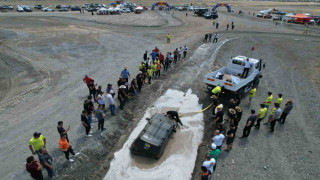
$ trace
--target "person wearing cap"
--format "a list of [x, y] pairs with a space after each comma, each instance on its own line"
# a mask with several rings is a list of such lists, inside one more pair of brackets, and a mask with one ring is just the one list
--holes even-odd
[[42, 148], [45, 148], [46, 144], [46, 138], [38, 132], [36, 132], [33, 134], [33, 138], [30, 139], [29, 144], [29, 148], [33, 155], [38, 154], [39, 154], [39, 150]]
[[66, 135], [62, 134], [60, 137], [59, 142], [59, 149], [65, 153], [65, 155], [66, 159], [70, 162], [73, 162], [74, 160], [69, 158], [69, 153], [71, 153], [74, 157], [78, 155], [79, 154], [81, 153], [74, 153], [74, 149], [73, 151], [72, 146], [71, 147], [66, 139]]
[[216, 85], [215, 89], [214, 87], [212, 91], [213, 95], [216, 95], [214, 96], [218, 97], [221, 91], [221, 88], [219, 84], [217, 87]]
[[150, 67], [147, 71], [148, 77], [148, 84], [151, 84], [151, 80], [153, 75], [153, 71]]
[[234, 125], [236, 120], [236, 110], [232, 108], [231, 107], [228, 111], [228, 119], [230, 123], [230, 124]]
[[251, 114], [247, 121], [245, 126], [243, 130], [243, 134], [241, 138], [247, 138], [249, 136], [251, 129], [253, 126], [258, 116], [255, 114], [255, 110], [251, 110]]
[[280, 93], [279, 92], [278, 97], [276, 101], [277, 105], [278, 103], [280, 107], [283, 101], [282, 94]]
[[40, 149], [39, 152], [39, 160], [42, 166], [47, 170], [48, 176], [49, 178], [53, 178], [54, 174], [53, 165], [53, 158], [49, 155], [47, 150], [45, 149]]
[[236, 106], [235, 111], [236, 109], [236, 118], [234, 124], [236, 130], [237, 132], [239, 122], [241, 121], [242, 115], [242, 110], [240, 106]]
[[221, 123], [223, 122], [223, 119], [224, 113], [221, 106], [219, 106], [221, 105], [217, 106], [217, 112], [215, 117], [214, 124]]
[[212, 174], [213, 172], [213, 167], [215, 166], [216, 162], [214, 158], [211, 158], [209, 154], [206, 154], [206, 159], [203, 163], [202, 166], [206, 167], [208, 171], [209, 170], [211, 173]]
[[293, 108], [293, 103], [292, 99], [289, 99], [285, 105], [285, 107], [281, 115], [280, 120], [280, 124], [284, 124], [287, 116], [291, 111]]
[[264, 106], [268, 109], [272, 102], [273, 98], [272, 92], [268, 92], [268, 96], [265, 102], [264, 101]]
[[216, 130], [215, 132], [215, 136], [213, 138], [213, 142], [217, 147], [217, 149], [221, 150], [221, 149], [223, 142], [223, 141], [225, 137], [219, 130]]
[[274, 132], [274, 128], [277, 120], [278, 121], [279, 121], [281, 113], [281, 109], [279, 105], [280, 104], [275, 103], [275, 107], [276, 109], [270, 123], [271, 127], [270, 125], [270, 129], [272, 133]]
[[255, 126], [258, 130], [260, 127], [260, 123], [264, 118], [267, 112], [267, 109], [264, 104], [260, 104], [260, 109], [258, 113], [258, 117], [257, 122]]
[[252, 66], [253, 65], [249, 62], [249, 58], [248, 58], [244, 61], [246, 62], [243, 62], [242, 66], [244, 66], [243, 72], [241, 76], [241, 78], [247, 78], [249, 71]]
[[249, 92], [249, 103], [250, 105], [253, 97], [254, 99], [256, 92], [256, 87], [252, 87]]
[[127, 66], [125, 66], [120, 75], [121, 78], [125, 79], [125, 80], [127, 83], [130, 76], [130, 74], [128, 70]]
[[215, 115], [215, 110], [214, 112], [215, 109], [218, 105], [218, 101], [216, 96], [214, 95], [210, 96], [210, 97], [212, 100], [212, 111], [213, 109], [212, 114]]
[[119, 109], [120, 107], [121, 111], [124, 107], [125, 105], [126, 95], [125, 91], [126, 87], [127, 86], [121, 85], [118, 91], [118, 99], [120, 103]]
[[141, 92], [141, 89], [144, 82], [143, 79], [143, 75], [141, 71], [140, 71], [138, 75], [136, 76], [138, 88], [138, 91]]
[[[216, 148], [217, 147], [213, 142], [211, 145], [211, 149], [212, 149], [209, 153], [210, 157], [215, 159], [216, 163], [218, 162], [218, 159], [221, 153], [221, 150]], [[215, 167], [214, 168], [215, 170]]]
[[63, 121], [59, 121], [58, 123], [57, 130], [59, 134], [59, 135], [64, 134], [66, 135], [66, 138], [69, 143], [68, 135], [67, 133], [70, 129], [70, 125], [67, 129], [66, 131], [63, 127]]
[[29, 172], [31, 177], [36, 180], [44, 180], [42, 172], [42, 167], [40, 163], [41, 162], [36, 161], [33, 156], [31, 156], [26, 159], [27, 164], [26, 162], [26, 168], [27, 172]]

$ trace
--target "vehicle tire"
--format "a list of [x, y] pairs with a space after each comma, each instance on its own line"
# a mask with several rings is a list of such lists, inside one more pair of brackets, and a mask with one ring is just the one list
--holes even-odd
[[254, 79], [254, 83], [253, 81], [255, 87], [258, 87], [260, 81], [258, 76]]

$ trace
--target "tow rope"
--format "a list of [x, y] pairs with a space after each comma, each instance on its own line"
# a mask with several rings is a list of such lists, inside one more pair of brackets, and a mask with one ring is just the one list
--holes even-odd
[[[184, 115], [191, 116], [191, 115], [203, 112], [210, 108], [213, 104], [212, 102], [210, 105], [203, 109], [199, 111], [195, 112], [185, 113]], [[183, 115], [181, 115], [178, 117], [183, 117]]]

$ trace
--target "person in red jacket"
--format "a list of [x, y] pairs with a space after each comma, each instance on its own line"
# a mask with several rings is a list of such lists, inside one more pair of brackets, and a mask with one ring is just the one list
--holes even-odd
[[30, 174], [33, 179], [38, 180], [44, 180], [42, 172], [42, 165], [41, 167], [40, 162], [36, 161], [33, 156], [31, 156], [26, 159], [27, 163], [26, 164], [26, 169]]
[[160, 52], [159, 56], [159, 60], [163, 67], [164, 67], [164, 55]]
[[87, 76], [89, 75], [85, 75], [84, 79], [83, 77], [83, 82], [86, 83], [87, 86], [89, 90], [89, 95], [90, 93], [89, 85], [91, 81], [92, 80], [94, 79], [91, 78]]

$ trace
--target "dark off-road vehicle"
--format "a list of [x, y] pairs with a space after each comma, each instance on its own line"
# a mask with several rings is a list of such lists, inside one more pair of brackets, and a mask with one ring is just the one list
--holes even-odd
[[175, 120], [163, 115], [163, 114], [155, 113], [150, 119], [146, 119], [149, 121], [139, 135], [132, 144], [130, 148], [130, 151], [134, 154], [145, 156], [153, 158], [158, 159], [161, 157], [164, 152], [166, 146], [171, 136], [175, 130], [177, 125]]

